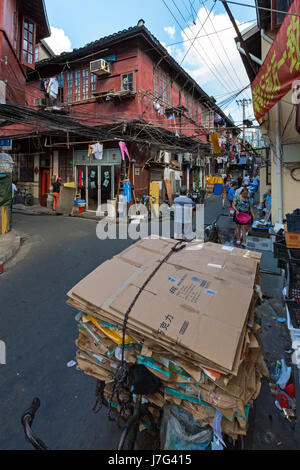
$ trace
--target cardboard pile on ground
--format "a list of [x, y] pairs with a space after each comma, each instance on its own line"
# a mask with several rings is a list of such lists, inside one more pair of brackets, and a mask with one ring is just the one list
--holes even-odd
[[133, 245], [114, 258], [104, 263], [75, 286], [68, 294], [68, 304], [81, 311], [77, 316], [79, 331], [77, 358], [78, 369], [105, 382], [105, 398], [110, 399], [115, 372], [121, 361], [122, 328], [125, 313], [143, 286], [143, 290], [131, 309], [127, 322], [125, 360], [130, 364], [142, 364], [161, 379], [162, 384], [160, 392], [146, 398], [151, 404], [151, 410], [157, 418], [165, 402], [172, 402], [193, 415], [195, 419], [211, 424], [217, 409], [222, 415], [222, 432], [235, 438], [240, 434], [246, 434], [249, 409], [253, 401], [259, 395], [262, 374], [267, 374], [258, 337], [260, 329], [255, 317], [256, 294], [254, 285], [259, 284], [258, 272], [259, 254], [226, 246], [197, 242], [189, 243], [181, 251], [173, 252], [144, 287], [145, 282], [177, 242], [169, 239], [144, 239]]

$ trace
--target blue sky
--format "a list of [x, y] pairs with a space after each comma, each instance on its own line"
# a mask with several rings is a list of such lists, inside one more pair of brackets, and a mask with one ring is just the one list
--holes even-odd
[[[247, 78], [240, 58], [233, 41], [235, 34], [221, 2], [212, 0], [132, 0], [125, 2], [121, 0], [112, 0], [108, 1], [98, 0], [46, 0], [46, 4], [50, 26], [54, 28], [53, 37], [49, 42], [55, 52], [77, 48], [102, 37], [136, 25], [139, 19], [144, 18], [146, 27], [166, 46], [184, 40], [185, 42], [167, 48], [173, 57], [194, 77], [202, 88], [210, 95], [216, 96], [219, 102], [234, 92], [247, 84]], [[229, 4], [232, 11], [242, 30], [255, 22], [244, 24], [256, 18], [256, 9]], [[230, 112], [237, 121], [241, 121], [242, 111], [234, 102], [230, 105], [223, 108], [226, 113]], [[254, 0], [240, 0], [240, 3], [254, 5]], [[251, 97], [248, 90], [238, 98]], [[199, 39], [195, 41], [194, 46], [190, 48], [193, 38], [198, 35]], [[248, 111], [248, 117], [253, 116], [251, 106]], [[207, 14], [216, 3], [209, 18]], [[187, 56], [182, 63], [183, 58], [188, 51]]]

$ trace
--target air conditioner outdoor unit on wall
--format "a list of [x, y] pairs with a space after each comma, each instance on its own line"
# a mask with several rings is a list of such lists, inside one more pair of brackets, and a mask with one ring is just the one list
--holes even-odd
[[98, 59], [100, 60], [97, 60], [90, 62], [90, 72], [95, 74], [99, 76], [102, 75], [111, 73], [111, 64], [103, 59]]
[[46, 99], [44, 98], [35, 98], [34, 101], [34, 106], [37, 107], [41, 107], [46, 106]]

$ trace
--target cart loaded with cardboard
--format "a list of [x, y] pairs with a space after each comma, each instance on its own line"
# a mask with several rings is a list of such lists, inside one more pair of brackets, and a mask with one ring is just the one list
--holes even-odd
[[[77, 309], [76, 319], [78, 323], [77, 356], [77, 369], [101, 381], [103, 385], [103, 397], [109, 408], [120, 414], [129, 409], [128, 403], [136, 401], [137, 396], [125, 384], [130, 369], [141, 365], [159, 379], [159, 389], [153, 394], [144, 394], [143, 399], [157, 424], [161, 436], [160, 449], [221, 449], [247, 433], [249, 414], [260, 392], [262, 376], [268, 376], [259, 335], [261, 326], [255, 310], [259, 297], [259, 270], [260, 254], [217, 244], [196, 242], [182, 244], [170, 239], [142, 239], [111, 259], [102, 264], [70, 290], [68, 304]], [[140, 422], [140, 431], [146, 430], [147, 423]]]

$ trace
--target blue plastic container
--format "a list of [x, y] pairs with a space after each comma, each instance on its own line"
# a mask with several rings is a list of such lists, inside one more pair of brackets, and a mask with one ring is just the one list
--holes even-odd
[[214, 186], [214, 194], [217, 195], [221, 195], [222, 193], [222, 191], [223, 185], [220, 183], [216, 184]]

